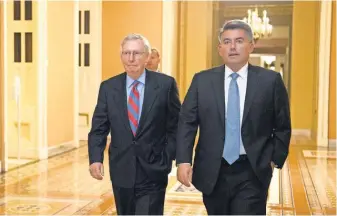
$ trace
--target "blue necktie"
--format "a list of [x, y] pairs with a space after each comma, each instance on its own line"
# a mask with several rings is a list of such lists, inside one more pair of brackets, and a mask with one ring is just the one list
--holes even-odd
[[230, 82], [228, 96], [227, 108], [226, 129], [224, 148], [223, 155], [224, 159], [230, 164], [234, 163], [239, 157], [240, 151], [240, 101], [239, 90], [236, 79], [240, 76], [236, 73], [232, 73], [231, 76], [232, 78]]

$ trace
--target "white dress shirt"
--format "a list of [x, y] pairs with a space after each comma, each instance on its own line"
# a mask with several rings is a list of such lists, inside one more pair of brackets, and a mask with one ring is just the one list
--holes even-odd
[[[237, 73], [239, 75], [237, 79], [238, 89], [239, 87], [240, 105], [240, 155], [245, 154], [246, 154], [246, 152], [244, 148], [241, 135], [242, 119], [243, 116], [245, 99], [247, 86], [248, 68], [248, 63], [242, 67]], [[225, 98], [226, 115], [225, 117], [227, 120], [227, 112], [228, 94], [230, 82], [232, 79], [230, 75], [234, 73], [230, 68], [225, 65], [225, 77], [224, 84], [225, 90], [224, 88]]]

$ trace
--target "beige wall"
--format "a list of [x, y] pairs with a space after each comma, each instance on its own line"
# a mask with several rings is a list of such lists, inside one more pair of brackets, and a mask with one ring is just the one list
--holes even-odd
[[48, 4], [48, 54], [47, 103], [47, 116], [48, 146], [52, 146], [67, 142], [74, 140], [74, 61], [77, 62], [74, 58], [74, 2], [70, 1], [50, 1]]
[[[163, 40], [161, 51], [161, 62], [160, 67], [162, 72], [172, 76], [176, 78], [178, 67], [177, 69], [178, 55], [177, 56], [178, 48], [178, 24], [179, 26], [178, 18], [179, 10], [178, 10], [180, 2], [176, 1], [163, 1], [162, 6], [162, 12], [164, 16], [162, 18], [162, 42]], [[169, 16], [165, 16], [165, 14], [172, 14]]]
[[[314, 119], [318, 117], [315, 110], [317, 102], [316, 91], [318, 67], [317, 68], [318, 63], [317, 59], [319, 36], [318, 38], [319, 30], [319, 2], [313, 1], [301, 2], [303, 1], [294, 1], [293, 12], [292, 52], [291, 69], [291, 111], [292, 125], [293, 129], [298, 129], [315, 130], [314, 123], [315, 125]], [[310, 25], [306, 25], [305, 23], [310, 23]]]
[[213, 5], [211, 1], [197, 2], [188, 1], [186, 2], [181, 2], [178, 24], [179, 31], [178, 54], [178, 72], [177, 79], [178, 81], [181, 99], [183, 100], [192, 80], [194, 74], [211, 67], [212, 55], [212, 40], [214, 32], [213, 31], [212, 21], [213, 11]]
[[3, 39], [4, 41], [3, 34], [3, 1], [1, 1], [0, 4], [0, 160], [1, 168], [0, 172], [1, 172], [3, 168], [4, 158], [5, 157], [4, 153], [5, 149], [4, 142], [4, 91], [4, 73], [3, 62], [4, 44]]
[[332, 3], [332, 22], [331, 41], [331, 45], [330, 66], [330, 76], [329, 97], [329, 124], [328, 131], [329, 129], [328, 138], [331, 139], [336, 139], [336, 3], [334, 0]]
[[195, 73], [206, 69], [210, 66], [211, 54], [209, 51], [211, 43], [209, 43], [212, 38], [213, 29], [212, 26], [212, 2], [204, 1], [206, 2], [197, 2], [187, 1], [187, 19], [186, 28], [187, 26], [186, 35], [186, 84], [190, 84]]
[[125, 36], [130, 33], [139, 33], [145, 36], [149, 40], [151, 45], [161, 49], [162, 45], [162, 2], [158, 1], [145, 2], [133, 1], [104, 1], [102, 8], [102, 62], [102, 79], [104, 80], [112, 76], [119, 74], [124, 71], [123, 67], [120, 60], [120, 43]]
[[[208, 1], [202, 2], [179, 2], [174, 7], [174, 12], [175, 16], [174, 27], [177, 33], [176, 40], [172, 44], [174, 54], [172, 60], [172, 67], [175, 71], [170, 72], [177, 80], [181, 98], [183, 99], [188, 89], [194, 74], [211, 66], [212, 54], [212, 38], [214, 35], [212, 23], [213, 23], [212, 17], [213, 3]], [[162, 2], [113, 2], [103, 2], [103, 7], [102, 11], [103, 15], [103, 32], [102, 36], [103, 40], [102, 51], [103, 49], [102, 76], [103, 80], [125, 71], [120, 61], [120, 42], [126, 34], [133, 32], [140, 33], [149, 39], [151, 45], [161, 49], [162, 45]], [[144, 13], [151, 13], [151, 16], [143, 16]]]

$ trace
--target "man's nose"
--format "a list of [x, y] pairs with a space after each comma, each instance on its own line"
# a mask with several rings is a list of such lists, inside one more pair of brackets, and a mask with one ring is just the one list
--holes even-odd
[[132, 52], [129, 56], [129, 61], [134, 61], [135, 59], [134, 54]]
[[234, 42], [233, 41], [230, 45], [231, 50], [235, 50], [236, 48], [236, 43]]

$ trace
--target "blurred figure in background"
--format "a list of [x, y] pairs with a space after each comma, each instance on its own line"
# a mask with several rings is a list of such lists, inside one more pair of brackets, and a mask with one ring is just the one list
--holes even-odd
[[160, 54], [158, 49], [156, 48], [152, 48], [151, 50], [151, 54], [148, 62], [147, 63], [146, 68], [151, 71], [160, 72], [159, 70], [160, 58]]

